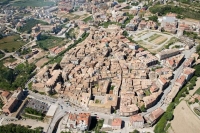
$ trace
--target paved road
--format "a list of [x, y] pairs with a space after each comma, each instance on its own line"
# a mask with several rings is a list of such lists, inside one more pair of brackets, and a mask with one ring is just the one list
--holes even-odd
[[[142, 113], [143, 116], [148, 114], [150, 113], [157, 108], [162, 106], [164, 110], [166, 109], [167, 105], [163, 104], [164, 101], [166, 96], [167, 96], [167, 95], [171, 90], [175, 82], [179, 77], [181, 75], [183, 68], [183, 64], [185, 63], [182, 63], [179, 68], [178, 68], [173, 72], [174, 74], [174, 79], [171, 80], [171, 84], [163, 91], [163, 94], [160, 100], [156, 105], [151, 108], [147, 110], [147, 112]], [[191, 54], [195, 52], [195, 47], [190, 50], [187, 50], [183, 52], [182, 52], [185, 56], [186, 60], [187, 59], [191, 56]]]
[[[54, 116], [49, 124], [48, 130], [47, 133], [52, 133], [52, 132], [57, 121], [63, 117], [65, 114], [66, 116], [66, 112], [70, 112], [75, 113], [73, 112], [79, 113], [84, 111], [86, 112], [90, 112], [92, 116], [94, 116], [98, 115], [99, 118], [101, 118], [105, 119], [119, 117], [124, 121], [126, 126], [121, 130], [119, 131], [125, 133], [130, 131], [130, 127], [128, 127], [129, 119], [129, 117], [124, 117], [120, 116], [117, 114], [106, 114], [93, 112], [89, 111], [85, 108], [81, 108], [73, 106], [70, 106], [64, 101], [65, 100], [60, 98], [56, 99], [36, 93], [29, 91], [30, 96], [35, 97], [35, 98], [49, 103], [52, 104], [54, 103], [58, 105], [58, 107], [56, 111]], [[167, 94], [170, 92], [174, 83], [180, 75], [183, 69], [183, 62], [182, 65], [175, 71], [174, 72], [174, 78], [175, 79], [171, 80], [171, 83], [164, 91], [160, 101], [154, 106], [151, 108], [147, 110], [147, 112], [142, 113], [143, 116], [148, 114], [152, 112], [154, 110], [159, 107], [161, 107], [165, 109], [169, 105], [163, 105], [163, 103]], [[186, 59], [190, 57], [192, 53], [196, 52], [194, 47], [193, 49], [185, 51], [182, 53], [185, 54]], [[150, 130], [146, 130], [144, 131], [148, 131]]]
[[[66, 112], [64, 111], [71, 112], [76, 112], [78, 113], [83, 111], [88, 112], [90, 112], [92, 116], [96, 116], [96, 115], [100, 118], [107, 119], [111, 118], [110, 119], [117, 117], [119, 117], [125, 122], [125, 126], [122, 130], [118, 131], [124, 133], [131, 131], [133, 129], [130, 129], [129, 124], [129, 117], [124, 117], [120, 116], [117, 114], [108, 114], [92, 112], [82, 108], [82, 109], [67, 106], [67, 105], [62, 99], [58, 99], [57, 103], [59, 106], [59, 107], [56, 112], [54, 117], [51, 122], [48, 131], [48, 133], [50, 133], [52, 132], [56, 122], [66, 114]], [[174, 83], [179, 77], [182, 72], [183, 68], [183, 62], [182, 65], [175, 71], [174, 72], [174, 78], [175, 79], [171, 80], [171, 83], [164, 91], [160, 101], [154, 106], [151, 108], [147, 110], [148, 111], [141, 114], [144, 116], [150, 113], [154, 110], [159, 107], [161, 107], [165, 110], [168, 105], [163, 105], [163, 103], [167, 94], [169, 93], [172, 88], [172, 87]], [[193, 49], [185, 51], [182, 53], [185, 54], [186, 59], [190, 57], [192, 53], [196, 52], [194, 47]], [[141, 131], [144, 131], [153, 132], [153, 128], [151, 129], [141, 129]], [[62, 104], [62, 109], [61, 107]], [[117, 130], [116, 132], [118, 132]]]

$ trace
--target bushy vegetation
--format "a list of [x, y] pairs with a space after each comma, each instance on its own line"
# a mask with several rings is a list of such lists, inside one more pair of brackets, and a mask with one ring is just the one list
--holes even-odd
[[156, 22], [158, 22], [158, 17], [156, 15], [152, 15], [154, 16], [149, 17], [149, 20]]
[[4, 53], [0, 51], [0, 59], [6, 55]]
[[42, 113], [36, 110], [29, 107], [26, 107], [25, 110], [25, 112], [31, 114], [40, 116], [44, 116]]
[[98, 121], [94, 130], [95, 130], [95, 133], [97, 132], [100, 133], [100, 129], [102, 128], [104, 121], [104, 119], [102, 119], [98, 120]]
[[22, 26], [24, 27], [20, 27], [16, 29], [20, 32], [25, 32], [29, 34], [31, 33], [33, 27], [37, 25], [38, 24], [49, 25], [47, 24], [49, 23], [45, 22], [39, 20], [33, 19], [28, 19], [27, 21], [26, 19], [26, 24]]
[[167, 108], [166, 112], [164, 114], [158, 122], [156, 126], [155, 127], [154, 132], [157, 133], [165, 133], [166, 132], [165, 128], [168, 121], [169, 119], [169, 121], [173, 119], [173, 111], [175, 107], [174, 103], [170, 103], [168, 107]]
[[185, 31], [184, 30], [183, 35], [190, 37], [188, 38], [196, 39], [200, 39], [200, 38], [197, 33]]
[[200, 55], [200, 46], [199, 44], [196, 48], [196, 52]]
[[126, 2], [126, 0], [116, 0], [120, 3]]
[[34, 129], [30, 129], [24, 126], [13, 124], [6, 124], [8, 125], [4, 125], [0, 126], [0, 132], [3, 133], [41, 133], [41, 130], [38, 128]]
[[45, 50], [49, 50], [49, 48], [51, 48], [55, 46], [64, 45], [63, 40], [65, 39], [61, 38], [60, 38], [48, 35], [43, 34], [43, 36], [42, 34], [37, 42], [38, 46], [39, 44], [39, 47]]
[[143, 104], [140, 108], [141, 112], [146, 112], [145, 104], [144, 106]]
[[7, 68], [3, 65], [3, 61], [0, 61], [0, 88], [7, 90], [13, 90], [19, 87], [24, 87], [25, 84], [28, 80], [29, 79], [34, 75], [32, 72], [36, 67], [34, 64], [30, 64], [26, 63], [18, 65], [16, 68], [12, 69]]
[[135, 129], [133, 132], [129, 132], [132, 133], [141, 133], [139, 131]]
[[0, 98], [0, 108], [4, 107], [2, 106], [4, 105], [2, 100]]
[[155, 5], [151, 7], [150, 6], [150, 11], [154, 14], [156, 14], [157, 12], [158, 16], [166, 15], [164, 14], [171, 13], [175, 13], [179, 15], [183, 15], [182, 16], [187, 18], [198, 19], [198, 20], [200, 19], [200, 15], [199, 11], [192, 10], [188, 8], [178, 7], [179, 6], [166, 5], [162, 6], [164, 5]]

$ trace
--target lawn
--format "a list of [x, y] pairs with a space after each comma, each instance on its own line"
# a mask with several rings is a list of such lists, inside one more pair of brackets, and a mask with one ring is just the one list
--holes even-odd
[[62, 38], [60, 38], [52, 36], [45, 35], [41, 35], [39, 42], [38, 40], [37, 43], [39, 46], [41, 48], [45, 50], [47, 50], [56, 46], [60, 46], [65, 44], [64, 41], [64, 39]]
[[12, 52], [18, 49], [25, 44], [25, 42], [21, 40], [19, 35], [11, 35], [13, 36], [9, 36], [2, 38], [4, 39], [0, 39], [0, 49], [4, 50], [6, 52]]
[[48, 6], [55, 5], [55, 2], [48, 0], [15, 0], [12, 5], [13, 6], [25, 7], [28, 6], [35, 7], [39, 7]]

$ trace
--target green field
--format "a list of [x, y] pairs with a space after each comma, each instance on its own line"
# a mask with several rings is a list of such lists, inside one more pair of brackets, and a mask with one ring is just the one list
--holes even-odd
[[15, 0], [12, 4], [13, 6], [26, 7], [26, 6], [37, 7], [50, 6], [55, 4], [56, 3], [51, 1], [45, 0], [47, 1], [43, 0]]
[[41, 35], [39, 42], [38, 40], [37, 43], [39, 46], [41, 48], [45, 50], [49, 50], [47, 49], [52, 48], [56, 46], [60, 46], [65, 44], [64, 41], [64, 39], [62, 38], [55, 37], [53, 36]]
[[4, 53], [0, 51], [0, 59], [6, 55]]
[[4, 50], [6, 52], [12, 52], [18, 49], [26, 43], [22, 41], [21, 40], [19, 35], [11, 35], [13, 36], [9, 36], [2, 38], [4, 39], [0, 39], [0, 49]]

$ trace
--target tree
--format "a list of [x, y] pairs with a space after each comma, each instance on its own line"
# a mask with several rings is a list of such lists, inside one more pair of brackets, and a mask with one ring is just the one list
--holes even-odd
[[199, 101], [196, 97], [195, 99], [195, 103], [198, 103]]
[[168, 121], [171, 121], [173, 118], [173, 113], [171, 112], [166, 112], [166, 115], [165, 116]]
[[127, 31], [123, 31], [123, 33], [122, 33], [125, 37], [128, 36], [128, 32]]
[[142, 112], [146, 112], [145, 104], [144, 106], [143, 104], [140, 108], [140, 109]]
[[139, 131], [135, 129], [132, 133], [141, 133]]
[[155, 14], [154, 16], [149, 17], [149, 20], [156, 22], [158, 22], [158, 18]]

